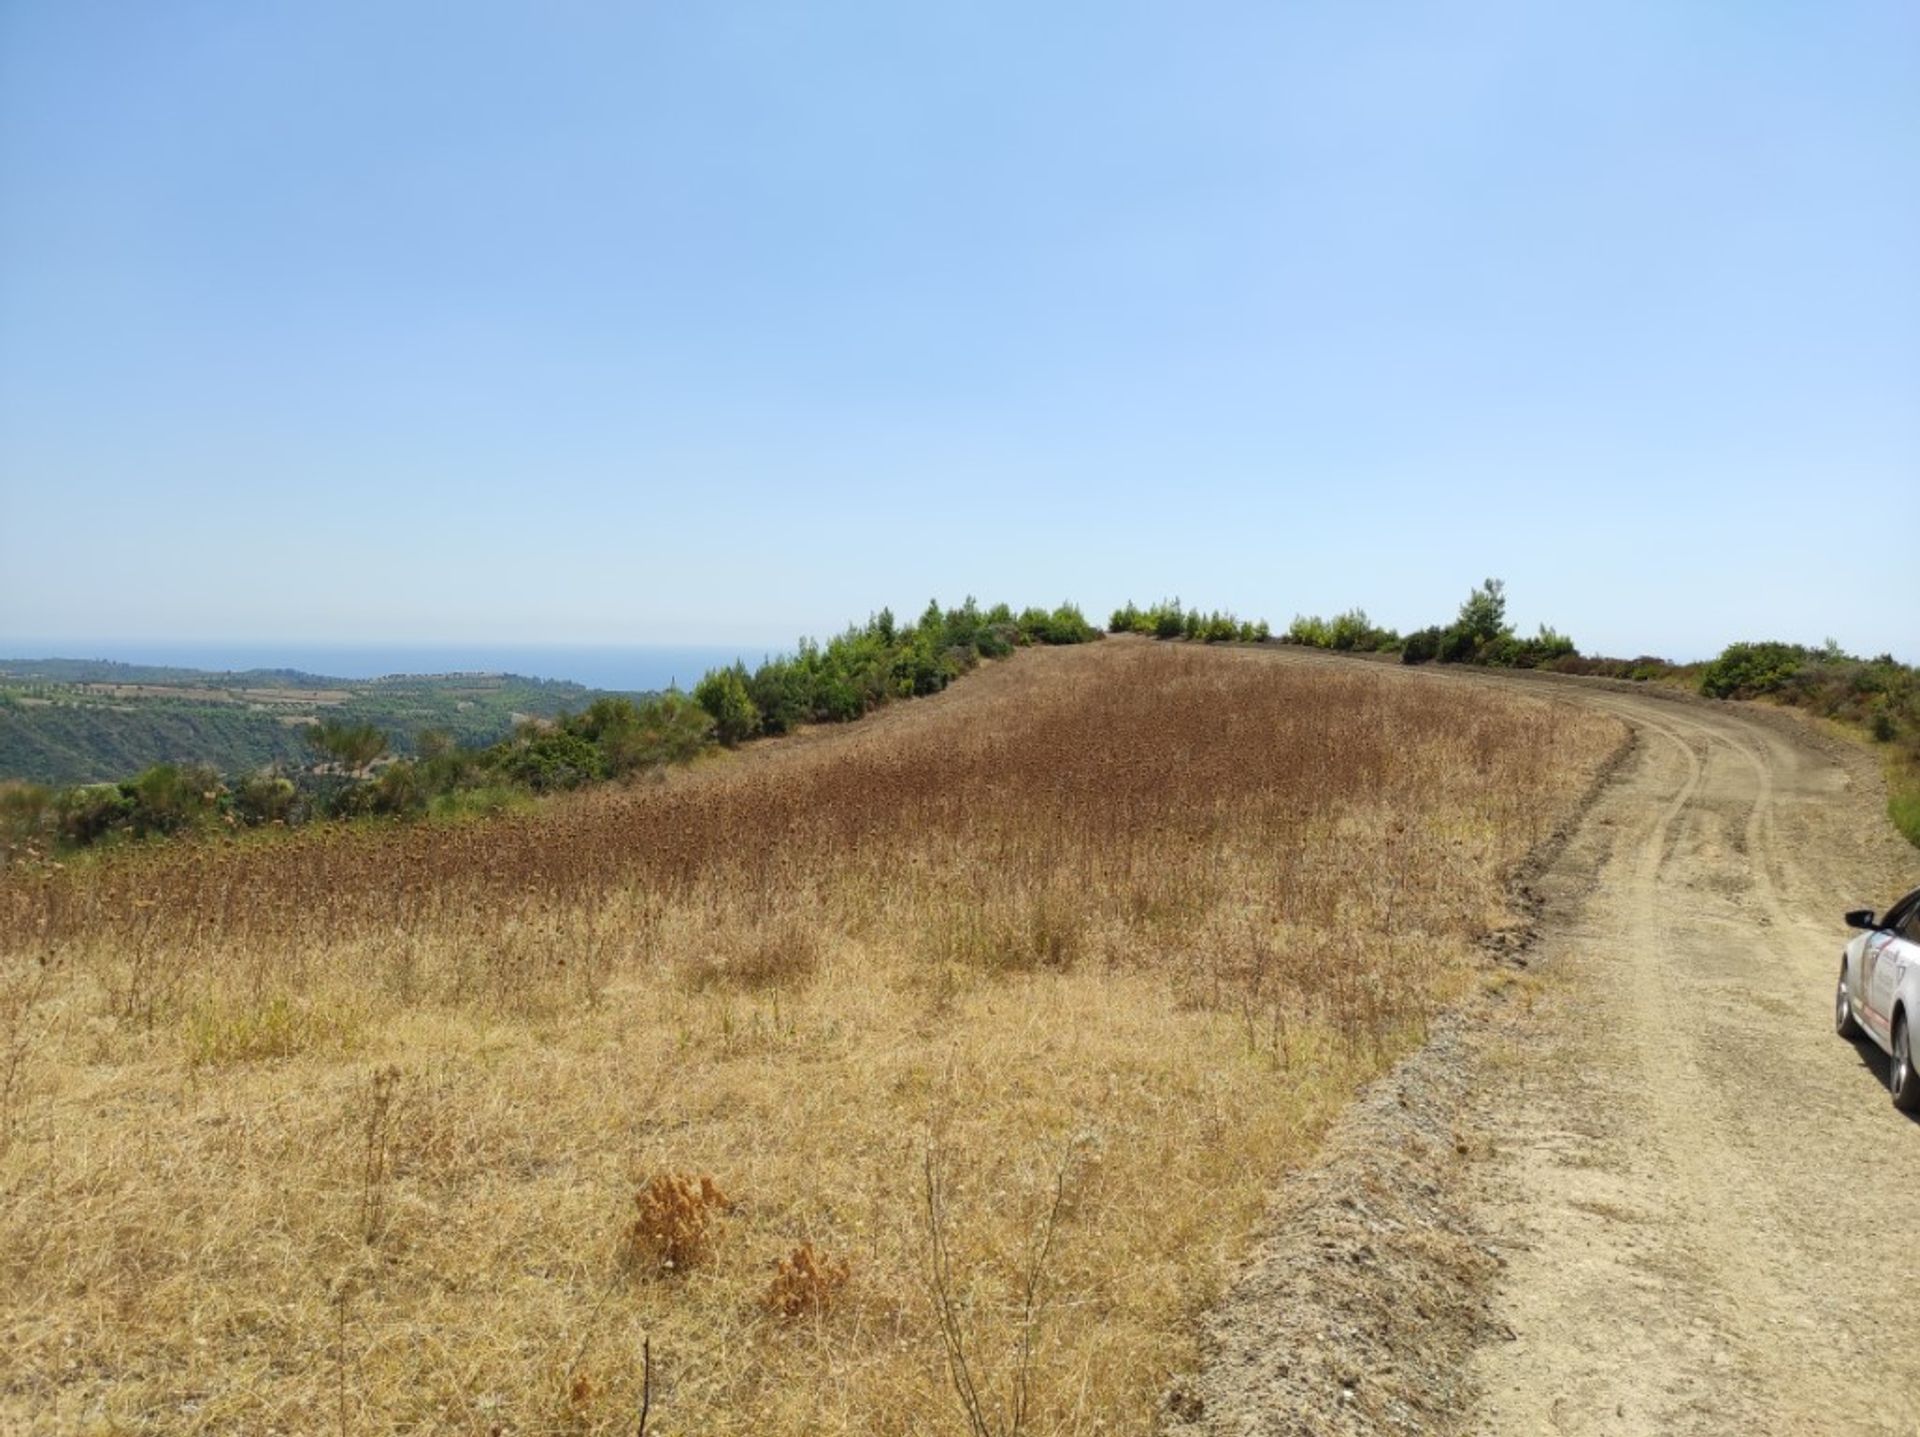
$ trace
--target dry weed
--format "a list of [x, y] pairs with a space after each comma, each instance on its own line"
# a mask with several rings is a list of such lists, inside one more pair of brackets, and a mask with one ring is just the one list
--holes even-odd
[[[1276, 1173], [1303, 1159], [1354, 1088], [1419, 1040], [1429, 1016], [1487, 969], [1477, 938], [1510, 922], [1502, 875], [1551, 829], [1618, 738], [1614, 726], [1578, 712], [1392, 670], [1298, 670], [1267, 655], [1116, 642], [1018, 655], [944, 694], [829, 733], [803, 734], [635, 788], [595, 790], [473, 823], [309, 830], [94, 856], [58, 871], [0, 873], [1, 1322], [11, 1336], [0, 1429], [163, 1431], [631, 1431], [643, 1401], [660, 1431], [918, 1434], [964, 1422], [1060, 1434], [1146, 1431], [1165, 1373], [1191, 1360], [1195, 1318], [1257, 1227]], [[923, 1135], [934, 1127], [944, 1154], [938, 1230], [945, 1297], [930, 1284]], [[620, 1227], [632, 1262], [692, 1280], [636, 1281], [604, 1255], [637, 1174], [655, 1174]], [[834, 1303], [833, 1322], [784, 1323], [789, 1295]], [[768, 1260], [805, 1232], [812, 1255], [769, 1283]], [[1054, 1184], [1062, 1145], [1093, 1128], [1065, 1188]], [[718, 1224], [726, 1204], [703, 1170], [754, 1196]], [[953, 1339], [978, 1406], [962, 1413]]]
[[818, 1256], [811, 1242], [802, 1242], [790, 1255], [779, 1260], [775, 1275], [762, 1301], [769, 1311], [788, 1319], [825, 1312], [833, 1306], [851, 1279], [851, 1262], [846, 1258], [832, 1259]]
[[710, 1176], [671, 1172], [655, 1175], [634, 1195], [638, 1214], [628, 1230], [629, 1249], [655, 1269], [684, 1272], [709, 1261], [721, 1232], [721, 1215], [733, 1205]]

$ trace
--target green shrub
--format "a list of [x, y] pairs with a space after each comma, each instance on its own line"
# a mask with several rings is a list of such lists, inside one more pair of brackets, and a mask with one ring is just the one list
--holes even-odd
[[1378, 628], [1371, 622], [1364, 609], [1355, 608], [1336, 615], [1331, 621], [1318, 615], [1296, 615], [1283, 641], [1306, 646], [1343, 652], [1395, 651], [1401, 646], [1400, 637], [1396, 631]]
[[421, 766], [411, 761], [402, 760], [389, 765], [369, 784], [368, 805], [372, 813], [396, 817], [415, 817], [427, 812], [431, 795], [426, 774]]
[[640, 721], [629, 737], [630, 747], [610, 755], [610, 760], [617, 759], [614, 771], [625, 772], [637, 767], [654, 767], [690, 761], [714, 740], [714, 727], [712, 717], [688, 696], [677, 691], [670, 691], [645, 705], [640, 712]]
[[363, 773], [388, 751], [388, 741], [384, 733], [370, 723], [354, 723], [328, 718], [307, 729], [307, 742], [322, 759], [334, 762], [345, 772], [357, 774]]
[[1543, 623], [1534, 637], [1523, 641], [1522, 646], [1525, 667], [1545, 667], [1560, 659], [1574, 656], [1577, 651], [1572, 639]]
[[1699, 691], [1710, 697], [1723, 698], [1749, 697], [1782, 689], [1796, 677], [1810, 658], [1809, 651], [1800, 646], [1776, 642], [1732, 643], [1702, 672]]
[[1443, 663], [1473, 663], [1478, 656], [1479, 645], [1473, 632], [1457, 624], [1442, 632], [1436, 657]]
[[1406, 637], [1401, 648], [1401, 660], [1403, 664], [1416, 665], [1433, 661], [1438, 657], [1443, 639], [1443, 632], [1437, 625], [1413, 632]]
[[1100, 636], [1076, 605], [1064, 602], [1049, 614], [1041, 628], [1038, 641], [1051, 645], [1071, 645], [1092, 641]]
[[941, 691], [958, 671], [950, 665], [949, 655], [957, 651], [937, 651], [934, 645], [939, 626], [930, 628], [924, 624], [915, 628], [908, 640], [896, 649], [892, 660], [890, 696], [904, 698], [927, 695]]
[[769, 659], [761, 664], [747, 681], [748, 696], [760, 718], [761, 732], [774, 735], [787, 733], [812, 717], [811, 685], [806, 674], [790, 659]]
[[552, 731], [518, 743], [509, 748], [501, 767], [507, 776], [537, 793], [572, 789], [605, 777], [607, 773], [606, 762], [598, 748], [580, 735], [563, 731]]
[[1332, 644], [1332, 626], [1324, 619], [1317, 615], [1296, 615], [1289, 627], [1286, 636], [1286, 642], [1317, 648], [1330, 648]]
[[713, 719], [715, 733], [722, 744], [731, 747], [753, 736], [760, 728], [760, 715], [748, 691], [746, 674], [743, 666], [737, 664], [733, 667], [709, 672], [694, 689], [693, 698]]
[[231, 800], [233, 813], [243, 822], [252, 826], [289, 822], [299, 798], [299, 791], [289, 779], [270, 771], [263, 771], [240, 780], [234, 789]]
[[217, 812], [226, 791], [218, 773], [209, 766], [162, 763], [149, 768], [138, 777], [119, 786], [131, 804], [126, 819], [135, 836], [166, 835], [196, 826]]
[[134, 800], [117, 784], [91, 784], [71, 787], [62, 791], [55, 802], [57, 830], [64, 841], [79, 846], [91, 844], [125, 825], [134, 809]]
[[317, 811], [332, 819], [347, 820], [370, 817], [373, 813], [374, 788], [371, 782], [343, 775], [328, 775], [310, 786], [311, 800]]
[[1357, 648], [1373, 649], [1377, 632], [1372, 626], [1364, 609], [1356, 608], [1336, 615], [1327, 627], [1327, 646], [1337, 651], [1351, 651]]
[[1020, 634], [1017, 624], [1010, 620], [1003, 622], [991, 622], [980, 633], [979, 654], [984, 658], [999, 658], [1008, 655], [1020, 644]]

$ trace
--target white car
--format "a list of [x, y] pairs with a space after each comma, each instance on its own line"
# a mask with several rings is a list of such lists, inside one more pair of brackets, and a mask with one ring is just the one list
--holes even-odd
[[1914, 890], [1879, 918], [1870, 910], [1855, 910], [1844, 915], [1848, 926], [1864, 930], [1844, 947], [1835, 1006], [1836, 1030], [1849, 1041], [1864, 1035], [1890, 1055], [1889, 1086], [1895, 1106], [1905, 1112], [1920, 1112], [1920, 1057], [1916, 1048], [1916, 1029], [1920, 1029], [1920, 890]]

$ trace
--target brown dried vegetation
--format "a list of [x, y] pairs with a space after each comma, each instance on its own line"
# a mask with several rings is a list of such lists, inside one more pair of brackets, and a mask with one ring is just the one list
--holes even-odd
[[635, 1194], [638, 1214], [628, 1232], [632, 1250], [660, 1269], [685, 1271], [706, 1262], [711, 1255], [721, 1229], [721, 1215], [732, 1206], [710, 1175], [667, 1173], [656, 1175]]
[[[1030, 1433], [1143, 1431], [1167, 1372], [1191, 1358], [1193, 1322], [1251, 1236], [1275, 1173], [1302, 1160], [1354, 1088], [1420, 1039], [1429, 1016], [1476, 978], [1478, 936], [1507, 922], [1502, 874], [1556, 823], [1619, 738], [1612, 724], [1573, 711], [1399, 671], [1306, 672], [1257, 653], [1110, 642], [1029, 653], [850, 729], [799, 735], [634, 788], [588, 792], [484, 821], [188, 843], [0, 875], [0, 1428], [66, 1430], [631, 1431], [651, 1339], [653, 1431], [928, 1433], [965, 1425], [952, 1371], [960, 1353], [984, 1421], [998, 1393]], [[938, 1292], [930, 1282], [927, 1153], [940, 1152]], [[717, 1173], [736, 1202], [717, 1241], [718, 1192], [684, 1173]], [[634, 1249], [675, 1264], [672, 1282], [635, 1273]]]
[[847, 1258], [833, 1259], [816, 1255], [812, 1242], [802, 1242], [790, 1255], [779, 1260], [775, 1275], [763, 1300], [763, 1305], [777, 1315], [791, 1319], [812, 1313], [823, 1313], [832, 1307], [851, 1278], [851, 1263]]

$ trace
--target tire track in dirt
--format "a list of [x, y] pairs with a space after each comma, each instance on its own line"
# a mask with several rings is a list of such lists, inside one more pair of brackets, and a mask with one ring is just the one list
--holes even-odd
[[1640, 742], [1535, 887], [1540, 931], [1521, 1003], [1469, 1011], [1356, 1105], [1314, 1170], [1282, 1186], [1275, 1235], [1214, 1322], [1212, 1365], [1173, 1393], [1169, 1431], [1215, 1433], [1424, 1431], [1508, 1434], [1920, 1433], [1920, 1344], [1914, 1337], [1912, 1218], [1920, 1195], [1920, 1128], [1886, 1102], [1883, 1059], [1834, 1038], [1829, 1019], [1844, 907], [1885, 901], [1920, 879], [1920, 858], [1888, 825], [1874, 756], [1777, 714], [1580, 680], [1453, 671], [1408, 675], [1409, 681], [1511, 685], [1622, 717]]
[[[1554, 985], [1540, 1025], [1524, 1040], [1519, 1083], [1486, 1097], [1477, 1123], [1503, 1151], [1480, 1179], [1479, 1222], [1489, 1233], [1525, 1236], [1512, 1250], [1493, 1308], [1514, 1338], [1482, 1349], [1472, 1364], [1479, 1399], [1463, 1425], [1483, 1433], [1920, 1432], [1920, 1352], [1891, 1336], [1907, 1330], [1915, 1272], [1895, 1224], [1920, 1182], [1920, 1129], [1891, 1110], [1857, 1056], [1827, 1026], [1842, 910], [1861, 892], [1893, 894], [1916, 865], [1894, 846], [1868, 775], [1847, 772], [1844, 753], [1788, 740], [1738, 709], [1573, 690], [1567, 697], [1621, 715], [1644, 734], [1641, 759], [1592, 816], [1616, 835], [1591, 894], [1549, 923], [1539, 956]], [[1853, 873], [1851, 886], [1834, 886], [1835, 868]]]

